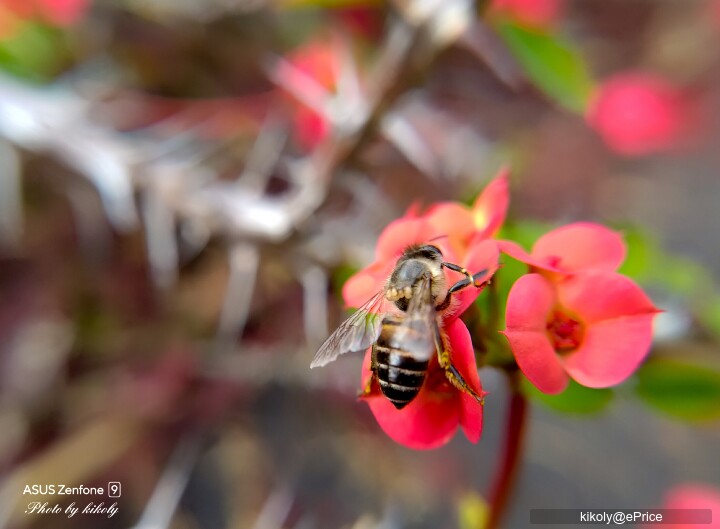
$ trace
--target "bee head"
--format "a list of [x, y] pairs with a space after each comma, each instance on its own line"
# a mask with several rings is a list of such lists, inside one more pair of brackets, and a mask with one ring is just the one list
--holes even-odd
[[438, 247], [431, 245], [415, 245], [407, 248], [398, 260], [388, 282], [386, 296], [388, 300], [393, 301], [400, 310], [405, 311], [419, 281], [423, 277], [428, 274], [432, 277], [432, 293], [434, 301], [444, 284], [444, 276], [441, 265], [443, 261], [443, 255]]

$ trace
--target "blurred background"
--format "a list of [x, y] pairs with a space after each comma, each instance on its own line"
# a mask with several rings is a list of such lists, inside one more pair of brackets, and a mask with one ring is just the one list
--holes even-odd
[[[501, 165], [513, 168], [509, 233], [526, 243], [550, 227], [578, 220], [598, 221], [623, 231], [630, 249], [623, 271], [641, 284], [661, 309], [649, 370], [612, 390], [534, 399], [522, 472], [503, 527], [527, 527], [530, 508], [634, 508], [660, 506], [668, 490], [685, 481], [720, 487], [720, 359], [720, 177], [720, 3], [715, 0], [493, 0], [396, 0], [392, 2], [336, 0], [0, 0], [0, 528], [480, 529], [485, 494], [502, 448], [505, 386], [499, 372], [481, 370], [486, 399], [484, 436], [476, 446], [459, 436], [440, 450], [419, 453], [394, 444], [378, 427], [365, 404], [357, 401], [361, 358], [344, 358], [320, 371], [307, 368], [317, 347], [344, 316], [340, 287], [353, 272], [371, 262], [378, 233], [412, 204], [446, 200], [471, 201]], [[24, 514], [29, 500], [84, 504], [97, 497], [24, 495], [25, 485], [107, 486], [108, 481], [123, 484], [116, 515]]]

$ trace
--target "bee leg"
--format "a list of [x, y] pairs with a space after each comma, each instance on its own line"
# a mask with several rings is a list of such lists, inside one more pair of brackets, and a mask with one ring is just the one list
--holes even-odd
[[489, 271], [486, 269], [475, 274], [471, 275], [467, 270], [452, 263], [443, 262], [442, 266], [454, 271], [464, 274], [466, 277], [452, 285], [448, 290], [444, 299], [436, 308], [437, 311], [445, 310], [450, 304], [451, 300], [453, 294], [471, 285], [477, 288], [484, 288], [489, 282], [489, 280], [483, 281], [479, 280]]
[[452, 363], [449, 352], [444, 345], [437, 322], [434, 326], [435, 344], [438, 356], [439, 363], [445, 372], [445, 376], [452, 385], [459, 390], [471, 396], [482, 405], [484, 405], [484, 398], [471, 388], [457, 369]]
[[371, 353], [371, 363], [370, 367], [371, 371], [371, 375], [364, 387], [358, 391], [357, 398], [361, 398], [370, 396], [372, 391], [372, 386], [375, 379], [377, 375], [377, 367], [374, 347]]
[[[467, 383], [454, 365], [448, 360], [447, 367], [444, 367], [446, 377], [453, 386], [459, 390], [469, 395], [482, 405], [484, 405], [484, 398], [472, 389]], [[447, 354], [445, 351], [443, 354]]]
[[370, 396], [372, 392], [372, 386], [376, 375], [374, 371], [363, 388], [359, 390], [357, 394], [357, 398], [362, 398]]

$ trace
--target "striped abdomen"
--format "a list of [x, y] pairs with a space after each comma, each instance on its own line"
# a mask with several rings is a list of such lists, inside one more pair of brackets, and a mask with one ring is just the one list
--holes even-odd
[[[393, 404], [397, 409], [401, 409], [414, 399], [419, 392], [425, 379], [429, 360], [418, 360], [418, 358], [429, 358], [433, 353], [429, 351], [416, 351], [418, 340], [414, 339], [413, 333], [423, 334], [424, 329], [413, 329], [402, 317], [389, 315], [383, 318], [381, 332], [372, 349], [373, 366], [378, 383], [382, 392]], [[398, 328], [402, 323], [402, 331], [398, 334]]]

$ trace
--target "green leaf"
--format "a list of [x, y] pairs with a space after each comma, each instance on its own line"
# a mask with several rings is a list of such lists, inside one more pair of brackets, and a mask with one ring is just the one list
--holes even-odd
[[720, 418], [720, 372], [711, 369], [703, 366], [686, 364], [673, 360], [662, 359], [647, 362], [637, 372], [638, 383], [635, 389], [636, 393], [645, 403], [666, 414], [679, 419], [690, 421], [710, 420]]
[[584, 112], [594, 84], [581, 56], [570, 44], [557, 36], [537, 30], [526, 28], [509, 21], [496, 21], [495, 26], [498, 32], [533, 82], [544, 92], [562, 106], [570, 110], [580, 113]]
[[627, 256], [619, 271], [620, 273], [628, 276], [638, 281], [646, 281], [652, 270], [653, 264], [657, 262], [659, 255], [659, 251], [655, 240], [639, 229], [629, 228], [622, 231], [624, 240], [627, 246]]
[[61, 30], [37, 23], [27, 23], [23, 24], [13, 36], [0, 42], [0, 67], [10, 73], [28, 80], [46, 82], [58, 75], [69, 62], [70, 51], [66, 40], [66, 36]]
[[697, 315], [701, 323], [715, 335], [717, 339], [720, 339], [720, 295], [716, 294], [708, 297], [706, 306], [702, 309], [698, 315]]
[[524, 393], [534, 400], [552, 410], [563, 413], [574, 414], [591, 414], [600, 412], [609, 404], [613, 396], [612, 390], [608, 388], [596, 389], [583, 386], [572, 380], [570, 382], [565, 391], [557, 395], [550, 395], [543, 393], [539, 390], [526, 379], [523, 378], [522, 389]]

